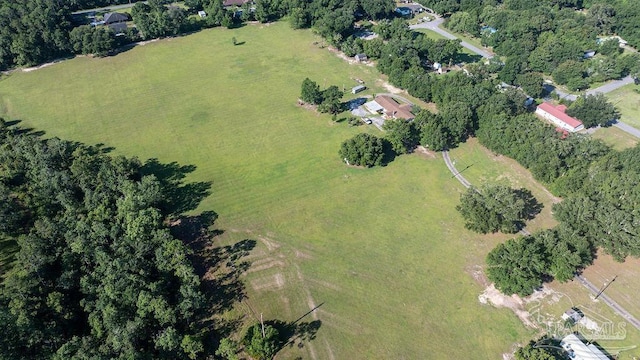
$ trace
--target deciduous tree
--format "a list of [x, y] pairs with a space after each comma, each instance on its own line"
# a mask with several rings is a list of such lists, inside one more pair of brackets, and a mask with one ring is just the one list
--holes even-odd
[[365, 133], [361, 133], [342, 143], [339, 153], [340, 157], [349, 164], [368, 167], [384, 165], [385, 152], [383, 140], [373, 135]]

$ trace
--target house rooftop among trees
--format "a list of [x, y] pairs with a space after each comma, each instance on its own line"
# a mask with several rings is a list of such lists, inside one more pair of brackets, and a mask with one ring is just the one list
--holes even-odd
[[570, 116], [565, 113], [567, 107], [563, 105], [554, 106], [552, 103], [544, 102], [537, 106], [535, 113], [544, 119], [551, 121], [555, 125], [562, 129], [566, 130], [570, 132], [576, 132], [584, 129], [583, 123], [579, 120]]
[[411, 105], [407, 104], [399, 104], [396, 100], [389, 96], [383, 95], [379, 95], [374, 100], [369, 102], [364, 105], [369, 111], [374, 112], [382, 113], [389, 118], [411, 120], [415, 118], [415, 116], [411, 111]]
[[103, 19], [105, 24], [109, 24], [125, 22], [129, 21], [129, 17], [127, 14], [114, 12], [112, 13], [108, 13], [104, 15]]

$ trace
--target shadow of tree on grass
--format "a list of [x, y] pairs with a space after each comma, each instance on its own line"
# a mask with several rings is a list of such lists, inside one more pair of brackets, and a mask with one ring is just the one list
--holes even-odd
[[141, 175], [155, 175], [162, 187], [164, 195], [164, 199], [161, 204], [161, 210], [166, 214], [174, 216], [178, 216], [188, 211], [196, 209], [203, 199], [210, 195], [211, 182], [198, 182], [184, 183], [186, 176], [196, 170], [196, 165], [181, 165], [176, 162], [165, 164], [161, 163], [158, 159], [154, 158], [146, 161], [140, 169]]
[[321, 320], [316, 320], [309, 322], [299, 322], [299, 320], [287, 323], [280, 320], [269, 320], [264, 323], [273, 327], [278, 331], [279, 337], [278, 351], [279, 351], [287, 347], [291, 347], [296, 346], [300, 348], [304, 347], [305, 342], [308, 342], [314, 340], [322, 324]]

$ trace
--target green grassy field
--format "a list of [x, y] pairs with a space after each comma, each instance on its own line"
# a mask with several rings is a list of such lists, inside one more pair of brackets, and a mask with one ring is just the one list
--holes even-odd
[[517, 188], [525, 188], [531, 191], [538, 201], [544, 205], [540, 214], [534, 219], [526, 224], [530, 231], [554, 227], [558, 223], [553, 217], [551, 211], [552, 204], [561, 200], [554, 196], [540, 183], [533, 178], [531, 173], [514, 160], [501, 155], [497, 155], [480, 145], [477, 139], [473, 138], [450, 151], [450, 156], [457, 169], [465, 169], [461, 174], [475, 186], [500, 183]]
[[613, 126], [610, 127], [597, 129], [592, 135], [593, 138], [600, 139], [613, 148], [617, 150], [622, 150], [636, 146], [640, 140], [638, 138]]
[[617, 107], [621, 114], [621, 120], [626, 123], [636, 128], [640, 128], [640, 93], [636, 90], [640, 89], [639, 85], [630, 84], [606, 94], [612, 103]]
[[[0, 113], [7, 119], [22, 119], [20, 125], [46, 131], [44, 135], [115, 147], [114, 153], [198, 166], [187, 180], [212, 182], [212, 193], [196, 210], [214, 210], [221, 216], [215, 226], [225, 232], [215, 240], [225, 245], [249, 238], [258, 241], [249, 258], [253, 264], [244, 277], [249, 297], [231, 316], [245, 315], [246, 323], [256, 314], [291, 322], [319, 304], [320, 308], [300, 321], [321, 320], [317, 336], [302, 347], [285, 348], [278, 358], [343, 359], [382, 359], [453, 358], [495, 359], [533, 336], [510, 311], [480, 304], [477, 297], [483, 289], [471, 274], [476, 265], [482, 265], [485, 254], [505, 236], [478, 236], [465, 230], [455, 208], [463, 187], [452, 178], [439, 155], [416, 154], [399, 157], [387, 167], [366, 170], [346, 167], [336, 155], [341, 142], [362, 130], [381, 135], [375, 127], [352, 128], [296, 105], [302, 80], [307, 76], [324, 86], [355, 86], [354, 78], [364, 79], [370, 88], [368, 94], [385, 91], [374, 68], [362, 65], [351, 65], [313, 43], [319, 40], [308, 31], [291, 31], [286, 23], [250, 26], [234, 30], [214, 29], [180, 38], [157, 41], [105, 59], [77, 58], [28, 73], [16, 72], [0, 81]], [[232, 36], [245, 45], [232, 46]]]
[[[615, 313], [605, 303], [592, 301], [590, 292], [575, 280], [564, 284], [556, 282], [547, 285], [549, 293], [544, 298], [527, 302], [525, 308], [531, 315], [532, 320], [537, 322], [542, 329], [554, 329], [547, 323], [562, 324], [560, 316], [570, 307], [575, 306], [581, 309], [602, 328], [602, 334], [595, 335], [604, 338], [611, 335], [607, 326], [615, 325], [616, 336], [620, 335], [620, 339], [598, 339], [599, 343], [614, 354], [619, 352], [619, 359], [632, 359], [640, 354], [640, 348], [627, 349], [640, 344], [640, 332]], [[527, 230], [532, 231], [555, 226], [558, 222], [552, 217], [551, 207], [553, 203], [562, 200], [555, 197], [531, 176], [531, 173], [512, 159], [493, 153], [480, 145], [476, 139], [471, 139], [449, 152], [458, 169], [466, 169], [461, 174], [474, 185], [492, 183], [503, 183], [515, 187], [523, 187], [531, 190], [535, 197], [545, 205], [541, 214], [527, 224]], [[607, 290], [607, 294], [635, 316], [640, 318], [640, 308], [635, 296], [640, 290], [640, 279], [634, 275], [640, 263], [637, 259], [630, 259], [624, 263], [617, 263], [609, 256], [600, 254], [594, 264], [585, 270], [583, 275], [594, 284], [600, 285], [618, 275], [615, 284]], [[614, 129], [626, 134], [615, 128], [598, 129], [594, 136], [604, 131]], [[592, 339], [590, 331], [583, 331], [584, 335]], [[624, 324], [624, 331], [619, 331], [618, 324]]]

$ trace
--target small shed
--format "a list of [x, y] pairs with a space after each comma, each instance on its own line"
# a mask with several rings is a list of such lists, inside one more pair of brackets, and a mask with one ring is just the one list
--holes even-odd
[[355, 58], [356, 61], [361, 62], [367, 61], [368, 59], [367, 55], [363, 53], [359, 53], [361, 54], [356, 54], [354, 58]]
[[360, 86], [353, 87], [351, 91], [353, 95], [360, 92], [366, 90], [366, 86], [362, 85], [358, 85]]
[[203, 18], [207, 16], [206, 12], [202, 10], [198, 11], [198, 16], [201, 18]]
[[534, 104], [535, 101], [536, 100], [530, 97], [528, 97], [524, 102], [524, 107], [528, 107]]
[[126, 22], [130, 20], [129, 16], [127, 14], [114, 12], [113, 13], [109, 13], [105, 14], [103, 18], [104, 24], [110, 25], [109, 24]]
[[584, 316], [579, 310], [575, 308], [571, 308], [563, 313], [562, 318], [564, 320], [571, 320], [574, 324], [580, 321]]
[[583, 59], [588, 59], [592, 58], [596, 55], [596, 51], [594, 50], [585, 50], [583, 54]]
[[394, 10], [394, 11], [401, 16], [409, 16], [413, 13], [411, 9], [407, 7], [399, 7]]

